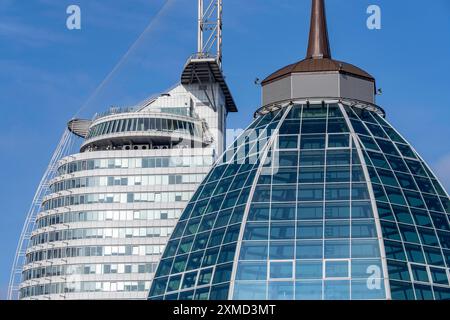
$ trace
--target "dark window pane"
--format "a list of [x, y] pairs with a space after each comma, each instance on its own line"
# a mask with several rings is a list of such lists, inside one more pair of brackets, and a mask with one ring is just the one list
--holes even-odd
[[269, 220], [270, 206], [269, 204], [252, 204], [249, 210], [248, 217], [248, 221], [264, 221]]
[[286, 134], [294, 134], [298, 135], [300, 132], [300, 126], [299, 121], [293, 120], [285, 120], [281, 126], [280, 129], [279, 134], [283, 135]]
[[301, 183], [319, 183], [324, 182], [324, 168], [322, 167], [301, 167], [299, 173], [298, 182]]
[[388, 138], [387, 136], [379, 125], [372, 124], [370, 123], [366, 123], [366, 125], [374, 136], [384, 138]]
[[[348, 202], [326, 202], [325, 213], [326, 220], [327, 219], [349, 219], [350, 217], [350, 203]], [[353, 214], [358, 215], [358, 212], [361, 213], [365, 212], [363, 211], [359, 211], [357, 208], [364, 210], [363, 208], [359, 206], [360, 207], [353, 207], [352, 210], [354, 211]]]
[[300, 144], [300, 148], [304, 150], [310, 150], [325, 149], [325, 135], [302, 135], [301, 137]]
[[391, 223], [383, 221], [381, 221], [382, 232], [383, 232], [384, 237], [388, 239], [401, 241], [400, 235], [398, 230], [396, 224]]
[[406, 205], [406, 203], [404, 197], [401, 192], [400, 189], [388, 187], [385, 188], [385, 189], [391, 203], [394, 204], [402, 205]]
[[369, 218], [373, 218], [372, 206], [370, 202], [357, 202], [353, 201], [352, 204], [352, 218], [354, 219]]
[[[310, 120], [304, 119], [302, 123], [301, 133], [304, 134], [325, 133], [326, 131], [326, 121], [324, 120]], [[336, 132], [341, 132], [339, 131], [333, 131]]]
[[292, 136], [279, 136], [279, 148], [282, 149], [296, 149], [298, 146], [298, 140], [299, 136], [298, 135], [294, 135]]
[[299, 222], [297, 225], [297, 239], [322, 239], [323, 237], [323, 223], [321, 222]]
[[427, 175], [420, 162], [411, 160], [405, 160], [411, 172], [416, 175], [427, 176]]
[[398, 222], [403, 223], [410, 224], [414, 224], [414, 223], [407, 207], [396, 206], [392, 206], [393, 210]]
[[301, 152], [300, 153], [300, 166], [323, 166], [325, 162], [325, 152], [323, 151], [303, 151]]
[[263, 224], [259, 223], [248, 223], [245, 230], [244, 235], [244, 240], [268, 240], [268, 232], [269, 228], [268, 224], [264, 223]]
[[349, 240], [326, 240], [325, 242], [325, 246], [324, 250], [325, 254], [325, 258], [334, 259], [334, 258], [338, 259], [342, 259], [349, 258], [350, 256], [350, 244]]
[[299, 185], [298, 188], [298, 200], [301, 201], [318, 201], [323, 200], [323, 185], [317, 184], [319, 185]]
[[398, 184], [396, 179], [392, 171], [388, 170], [381, 169], [377, 169], [377, 170], [379, 177], [384, 185], [388, 185], [398, 187]]
[[423, 247], [428, 264], [445, 267], [444, 259], [443, 258], [440, 250], [423, 246], [425, 247]]
[[240, 262], [238, 266], [236, 277], [237, 280], [266, 280], [267, 278], [267, 263], [265, 262]]
[[396, 143], [398, 144], [396, 144], [401, 153], [404, 157], [416, 158], [415, 154], [412, 149], [408, 145], [400, 144]]
[[416, 263], [420, 263], [424, 264], [425, 263], [425, 259], [422, 251], [421, 246], [409, 244], [405, 244], [405, 248], [408, 258], [409, 261], [412, 262]]
[[290, 223], [286, 223], [286, 222], [282, 223], [276, 222], [278, 223], [272, 223], [270, 227], [270, 239], [272, 240], [276, 240], [293, 239], [295, 236], [295, 226], [294, 222]]
[[399, 229], [404, 241], [409, 242], [420, 244], [419, 238], [416, 231], [414, 227], [406, 226], [408, 225], [399, 224]]
[[288, 259], [289, 260], [294, 259], [294, 242], [279, 242], [271, 241], [269, 245], [269, 258], [272, 260], [284, 260]]
[[230, 281], [232, 269], [233, 264], [227, 264], [225, 265], [217, 266], [214, 274], [213, 283], [214, 284], [226, 282]]
[[406, 261], [406, 258], [404, 250], [402, 244], [399, 242], [397, 242], [385, 240], [384, 242], [385, 248], [386, 256], [388, 259], [392, 259]]
[[432, 230], [427, 229], [419, 227], [418, 228], [418, 232], [422, 241], [422, 242], [424, 245], [433, 246], [439, 246], [439, 243], [436, 235], [434, 231]]
[[329, 119], [328, 124], [328, 133], [344, 133], [349, 132], [349, 130], [346, 123], [344, 119]]
[[382, 151], [386, 154], [397, 156], [399, 156], [398, 152], [395, 148], [394, 144], [392, 142], [384, 140], [378, 139], [376, 139], [376, 140]]
[[410, 281], [410, 277], [408, 267], [406, 263], [399, 262], [395, 262], [390, 260], [387, 261], [388, 265], [388, 271], [390, 279], [400, 280], [405, 281]]
[[369, 151], [367, 152], [374, 166], [387, 169], [390, 169], [389, 165], [386, 160], [382, 154]]
[[299, 259], [322, 259], [323, 255], [323, 241], [317, 241], [311, 240], [313, 241], [297, 241], [296, 252], [296, 258]]
[[324, 233], [326, 238], [332, 239], [343, 238], [349, 238], [350, 236], [350, 223], [347, 219], [342, 221], [326, 221], [325, 226], [325, 231]]
[[296, 198], [296, 186], [273, 186], [272, 193], [272, 202], [295, 202]]
[[350, 182], [350, 167], [344, 167], [338, 166], [336, 167], [327, 167], [326, 180], [328, 182]]
[[369, 133], [365, 127], [362, 123], [361, 121], [357, 120], [351, 119], [351, 122], [352, 126], [356, 133], [368, 136], [369, 134]]
[[438, 284], [449, 286], [449, 282], [446, 271], [445, 269], [431, 268], [430, 269], [431, 274], [433, 282], [433, 283]]
[[400, 282], [396, 281], [390, 281], [391, 293], [392, 299], [397, 300], [415, 300], [414, 292], [413, 287], [411, 283]]
[[377, 237], [377, 233], [374, 220], [357, 220], [352, 222], [352, 238], [375, 238]]
[[251, 242], [246, 241], [242, 243], [242, 245], [240, 255], [240, 260], [258, 260], [265, 261], [267, 260], [268, 250], [268, 244], [266, 241], [262, 242], [255, 242], [251, 241]]
[[337, 165], [350, 165], [351, 161], [351, 155], [350, 150], [330, 150], [332, 151], [327, 151], [327, 164], [328, 166]]
[[326, 188], [326, 200], [350, 200], [350, 185], [348, 184], [338, 184], [336, 185], [327, 185]]
[[279, 166], [282, 167], [297, 167], [298, 165], [298, 153], [296, 152], [290, 152], [284, 151], [286, 152], [279, 152], [275, 154], [275, 161], [278, 161]]
[[411, 209], [412, 214], [417, 225], [427, 227], [433, 227], [432, 222], [427, 212], [423, 210]]
[[305, 203], [303, 204], [299, 204], [297, 210], [297, 219], [300, 220], [314, 220], [323, 219], [323, 203], [315, 203], [307, 204], [309, 203]]
[[408, 204], [412, 207], [418, 208], [425, 209], [425, 205], [419, 193], [411, 191], [404, 191]]
[[408, 189], [417, 190], [417, 188], [414, 182], [414, 180], [412, 176], [410, 175], [397, 172], [396, 171], [396, 176], [402, 188]]
[[328, 135], [328, 147], [331, 148], [346, 148], [350, 147], [350, 142], [349, 135], [345, 134], [343, 135]]
[[405, 163], [401, 158], [388, 155], [386, 155], [386, 158], [394, 171], [398, 171], [402, 172], [409, 173], [409, 171]]
[[308, 105], [303, 107], [303, 118], [326, 118], [327, 116], [327, 107], [324, 103], [320, 105]]
[[290, 220], [295, 220], [295, 207], [289, 204], [272, 204], [271, 213], [271, 217], [272, 221], [277, 220], [289, 221]]

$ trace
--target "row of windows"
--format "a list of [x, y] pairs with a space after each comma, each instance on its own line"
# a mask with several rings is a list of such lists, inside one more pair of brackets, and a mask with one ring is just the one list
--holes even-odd
[[170, 175], [154, 175], [132, 176], [119, 176], [83, 177], [60, 181], [51, 185], [50, 188], [51, 193], [72, 189], [91, 187], [122, 186], [132, 186], [165, 185], [192, 184], [197, 184], [201, 182], [204, 177], [204, 174], [172, 174]]
[[140, 246], [126, 245], [120, 246], [93, 246], [71, 247], [59, 248], [42, 250], [30, 252], [26, 256], [26, 262], [27, 264], [39, 261], [55, 259], [79, 257], [87, 257], [132, 256], [160, 255], [163, 251], [164, 247], [163, 245], [142, 245]]
[[372, 209], [372, 204], [368, 201], [340, 201], [338, 202], [326, 202], [325, 204], [322, 202], [300, 203], [296, 206], [290, 204], [280, 203], [256, 203], [251, 205], [249, 211], [247, 219], [248, 222], [256, 221], [300, 221], [310, 222], [319, 221], [325, 219], [329, 220], [352, 219], [368, 219], [373, 218]]
[[355, 258], [359, 259], [366, 258], [376, 258], [380, 257], [378, 240], [364, 239], [345, 239], [327, 240], [304, 240], [290, 241], [286, 240], [282, 241], [244, 241], [241, 246], [240, 257], [238, 258], [242, 261], [256, 261], [277, 260], [291, 260], [295, 259], [299, 260], [320, 259], [344, 259]]
[[173, 132], [181, 133], [201, 137], [203, 132], [201, 124], [197, 124], [193, 122], [178, 120], [159, 118], [130, 118], [128, 119], [122, 119], [103, 122], [90, 128], [87, 137], [89, 139], [103, 135], [125, 132], [141, 132], [150, 131]]
[[390, 277], [390, 279], [395, 280], [406, 281], [413, 282], [432, 283], [436, 285], [449, 286], [449, 277], [448, 270], [444, 268], [431, 267], [424, 265], [412, 264], [408, 264], [404, 262], [389, 260], [388, 258], [387, 262], [388, 270]]
[[[429, 209], [430, 211], [434, 211], [443, 213], [444, 210], [440, 201], [439, 202], [439, 198], [431, 195], [422, 195], [419, 193], [386, 186], [384, 189], [387, 192], [384, 192], [382, 186], [374, 183], [373, 186], [374, 193], [377, 200], [386, 202], [390, 202], [395, 205], [406, 206], [421, 209]], [[445, 221], [445, 214], [444, 219]]]
[[[427, 172], [422, 166], [420, 162], [406, 159], [403, 161], [401, 158], [393, 157], [379, 153], [368, 151], [365, 154], [367, 164], [376, 167], [376, 170], [387, 183], [398, 186], [398, 183], [395, 178], [394, 174], [406, 188], [416, 190], [420, 189], [423, 193], [438, 194], [442, 196], [447, 196], [444, 190], [434, 178], [428, 179]], [[433, 177], [431, 173], [428, 174]]]
[[445, 192], [439, 185], [436, 180], [430, 180], [426, 178], [411, 175], [408, 173], [393, 171], [386, 169], [371, 167], [369, 163], [368, 169], [373, 183], [382, 183], [388, 186], [399, 187], [410, 190], [416, 191], [420, 191], [423, 193], [436, 194], [435, 189], [433, 189], [433, 186], [437, 187], [438, 195], [445, 196]]
[[327, 134], [329, 135], [322, 134], [320, 135], [314, 134], [312, 135], [279, 135], [278, 140], [277, 149], [287, 149], [291, 150], [295, 149], [306, 150], [319, 150], [324, 149], [347, 148], [351, 148], [351, 140], [349, 134]]
[[330, 259], [326, 260], [308, 260], [286, 261], [243, 262], [239, 262], [236, 275], [236, 280], [241, 281], [256, 281], [276, 279], [291, 279], [312, 280], [348, 278], [357, 279], [380, 279], [383, 277], [381, 261], [378, 259]]
[[447, 249], [450, 249], [450, 232], [438, 231], [436, 237], [436, 232], [432, 229], [417, 227], [399, 223], [398, 224], [390, 222], [382, 221], [381, 224], [384, 236], [388, 239], [395, 240], [402, 240], [406, 242], [417, 244], [423, 244], [427, 246], [440, 247]]
[[105, 274], [147, 274], [154, 273], [156, 270], [157, 263], [148, 263], [144, 264], [89, 264], [67, 265], [57, 265], [28, 269], [22, 273], [22, 281], [34, 279], [69, 275], [70, 276], [76, 275]]
[[337, 118], [341, 118], [343, 117], [338, 105], [336, 104], [326, 104], [325, 103], [318, 105], [319, 104], [297, 105], [293, 106], [285, 119], [308, 119], [312, 118], [316, 119]]
[[84, 293], [95, 292], [134, 292], [147, 291], [150, 287], [150, 282], [146, 281], [119, 281], [115, 282], [89, 282], [67, 283], [55, 283], [38, 285], [22, 288], [20, 291], [20, 299], [35, 296], [54, 294], [77, 293], [86, 292]]
[[427, 211], [395, 205], [392, 205], [392, 210], [389, 204], [378, 202], [377, 205], [380, 219], [389, 221], [390, 222], [397, 222], [403, 225], [411, 225], [423, 228], [437, 229], [439, 230], [450, 231], [450, 227], [446, 220], [446, 216], [439, 213], [433, 213], [429, 214]]
[[[450, 264], [450, 250], [442, 249], [442, 251], [436, 248], [427, 246], [422, 246], [418, 244], [410, 243], [406, 243], [402, 242], [399, 238], [394, 239], [387, 234], [386, 238], [384, 241], [386, 256], [388, 259], [413, 263], [420, 264], [426, 264], [433, 265], [441, 267], [446, 267], [446, 261], [448, 266]], [[445, 256], [443, 258], [442, 252]]]
[[326, 152], [318, 150], [314, 151], [305, 150], [300, 152], [294, 151], [279, 151], [269, 154], [264, 166], [265, 167], [273, 166], [274, 167], [300, 167], [325, 166], [347, 166], [351, 164], [359, 164], [359, 158], [355, 149], [353, 153], [353, 162], [350, 150], [335, 150], [331, 149]]
[[54, 198], [43, 203], [43, 210], [45, 211], [62, 207], [67, 206], [102, 203], [145, 203], [143, 202], [158, 203], [162, 202], [164, 203], [188, 201], [192, 197], [192, 192], [150, 192], [146, 193], [119, 193], [97, 194], [84, 194], [60, 197]]
[[[345, 110], [356, 133], [368, 136], [371, 136], [371, 134], [375, 137], [391, 140], [395, 142], [400, 144], [407, 145], [407, 142], [381, 117], [377, 114], [356, 108], [352, 108], [345, 106]], [[409, 153], [413, 159], [417, 157], [411, 152]]]
[[139, 221], [156, 220], [179, 219], [182, 209], [175, 209], [171, 210], [163, 209], [157, 210], [119, 210], [97, 211], [70, 212], [60, 213], [45, 216], [38, 219], [37, 224], [37, 229], [38, 229], [52, 225], [67, 223], [80, 222], [103, 221]]
[[337, 183], [354, 181], [352, 182], [365, 182], [364, 173], [361, 166], [357, 165], [352, 167], [348, 166], [309, 167], [293, 168], [273, 168], [271, 173], [261, 173], [258, 182], [259, 185], [282, 184], [280, 185], [303, 183]]
[[125, 158], [103, 159], [80, 160], [71, 162], [63, 165], [58, 168], [58, 175], [68, 174], [81, 171], [101, 169], [115, 169], [122, 168], [120, 169], [137, 168], [157, 168], [180, 167], [208, 167], [212, 165], [214, 160], [212, 156], [204, 155], [206, 156], [192, 156], [188, 155], [180, 156], [176, 155], [169, 157], [159, 157], [137, 158]]
[[345, 184], [341, 183], [339, 184], [301, 184], [297, 186], [282, 185], [278, 186], [257, 186], [253, 199], [253, 203], [266, 202], [300, 202], [321, 201], [325, 199], [326, 201], [353, 200], [363, 200], [370, 199], [366, 183], [361, 183]]
[[293, 282], [277, 281], [262, 282], [248, 281], [236, 281], [233, 294], [233, 299], [238, 300], [351, 300], [381, 300], [386, 298], [384, 283], [381, 279], [373, 279], [372, 281], [362, 280], [306, 280]]
[[170, 235], [173, 229], [172, 227], [148, 227], [146, 228], [102, 228], [74, 229], [53, 231], [41, 233], [36, 235], [31, 238], [30, 243], [33, 246], [49, 242], [84, 239], [113, 239], [136, 238], [166, 237]]
[[344, 133], [348, 133], [349, 131], [347, 124], [343, 118], [338, 118], [334, 119], [325, 120], [307, 119], [303, 119], [300, 126], [299, 120], [285, 120], [281, 126], [279, 130], [279, 134], [283, 135], [296, 134], [300, 134], [305, 135], [305, 134]]
[[377, 238], [377, 234], [374, 219], [368, 220], [336, 220], [314, 221], [285, 221], [281, 222], [279, 221], [268, 223], [260, 222], [254, 223], [247, 222], [244, 234], [244, 240], [267, 240], [304, 239], [320, 239], [325, 238], [329, 239], [346, 238]]

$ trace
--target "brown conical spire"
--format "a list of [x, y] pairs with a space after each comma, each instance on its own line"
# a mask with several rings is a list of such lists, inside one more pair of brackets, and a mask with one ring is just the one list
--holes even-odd
[[306, 59], [314, 59], [331, 58], [331, 53], [328, 36], [326, 17], [324, 0], [312, 0], [311, 20], [311, 24], [310, 29], [308, 49]]

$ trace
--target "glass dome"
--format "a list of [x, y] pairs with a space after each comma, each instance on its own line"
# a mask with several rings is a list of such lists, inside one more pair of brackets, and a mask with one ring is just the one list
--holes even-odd
[[450, 265], [450, 204], [448, 195], [429, 168], [409, 144], [384, 118], [382, 112], [372, 106], [342, 100], [313, 102], [301, 101], [278, 106], [258, 116], [215, 165], [196, 192], [184, 211], [167, 245], [150, 290], [149, 299], [275, 300], [450, 299], [449, 269]]

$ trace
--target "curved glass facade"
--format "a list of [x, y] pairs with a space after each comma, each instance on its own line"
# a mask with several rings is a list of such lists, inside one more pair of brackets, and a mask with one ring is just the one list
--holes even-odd
[[203, 133], [203, 129], [201, 124], [190, 121], [186, 121], [174, 119], [142, 117], [140, 118], [129, 118], [105, 121], [91, 127], [87, 136], [86, 139], [89, 139], [104, 135], [129, 132], [144, 132], [148, 131], [171, 132], [186, 134], [198, 137], [202, 137]]
[[23, 284], [20, 291], [20, 298], [25, 299], [51, 297], [55, 299], [68, 296], [80, 298], [86, 297], [99, 298], [143, 298], [149, 289], [151, 279], [169, 236], [186, 203], [206, 174], [213, 157], [212, 153], [189, 151], [187, 156], [165, 156], [161, 150], [158, 157], [152, 149], [143, 152], [154, 156], [134, 157], [127, 151], [128, 157], [118, 157], [113, 153], [104, 158], [93, 153], [87, 155], [79, 154], [64, 159], [58, 169], [58, 174], [49, 184], [50, 194], [44, 198], [36, 223], [36, 227], [29, 241], [22, 278]]
[[327, 103], [305, 103], [287, 104], [258, 118], [228, 150], [207, 176], [185, 209], [171, 236], [158, 267], [149, 295], [150, 299], [182, 300], [199, 299], [335, 300], [382, 299], [449, 299], [450, 235], [449, 215], [450, 203], [447, 194], [427, 166], [405, 140], [376, 112], [367, 110], [365, 105], [331, 101]]

